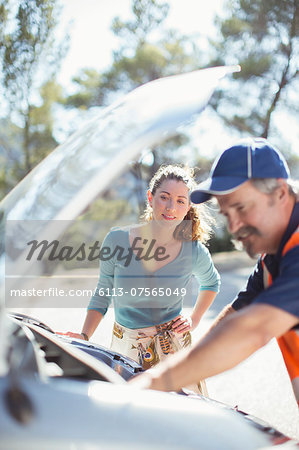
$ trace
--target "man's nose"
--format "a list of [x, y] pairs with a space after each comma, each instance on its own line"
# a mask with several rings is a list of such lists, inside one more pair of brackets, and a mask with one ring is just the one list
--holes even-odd
[[239, 215], [240, 214], [234, 213], [232, 214], [231, 214], [227, 217], [228, 223], [228, 229], [231, 234], [233, 234], [237, 232], [244, 224]]

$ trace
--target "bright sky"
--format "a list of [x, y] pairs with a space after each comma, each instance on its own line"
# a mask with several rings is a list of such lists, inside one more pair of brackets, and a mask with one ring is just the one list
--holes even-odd
[[[62, 26], [65, 26], [71, 22], [70, 33], [71, 41], [69, 51], [62, 65], [58, 80], [64, 87], [69, 87], [72, 77], [77, 74], [80, 69], [88, 67], [102, 70], [108, 67], [112, 61], [112, 51], [118, 47], [118, 41], [110, 30], [112, 19], [117, 16], [124, 20], [129, 19], [131, 14], [131, 0], [60, 0], [64, 6], [62, 16]], [[213, 20], [215, 13], [219, 14], [223, 13], [223, 0], [168, 0], [170, 7], [169, 15], [164, 24], [169, 28], [176, 28], [182, 33], [190, 35], [197, 34], [212, 36], [215, 32], [213, 25]], [[207, 118], [209, 124], [207, 132], [213, 126], [213, 133], [206, 133], [202, 125], [206, 122], [201, 115], [200, 126], [194, 129], [196, 146], [200, 153], [213, 153], [218, 153], [223, 147], [235, 142], [236, 136], [232, 131], [228, 132], [216, 123], [215, 117]], [[298, 148], [299, 130], [297, 121], [294, 117], [279, 115], [278, 124], [280, 134], [285, 136], [290, 143], [293, 151], [299, 153]], [[211, 114], [206, 110], [203, 114]]]
[[[112, 52], [113, 48], [117, 48], [117, 40], [110, 30], [111, 21], [115, 16], [119, 16], [125, 20], [129, 19], [131, 14], [131, 0], [62, 0], [62, 4], [64, 5], [62, 17], [64, 25], [72, 21], [70, 30], [71, 34], [71, 44], [69, 52], [63, 64], [59, 80], [63, 85], [67, 85], [73, 76], [77, 73], [80, 68], [89, 67], [95, 68], [101, 70], [106, 68], [112, 61]], [[213, 31], [213, 19], [215, 12], [220, 12], [223, 4], [223, 0], [209, 0], [207, 3], [199, 0], [169, 0], [170, 8], [169, 16], [165, 24], [168, 27], [173, 27], [186, 34], [200, 33], [206, 35], [211, 35]]]
[[[110, 30], [112, 19], [117, 16], [124, 20], [131, 19], [131, 0], [60, 0], [63, 5], [62, 22], [62, 28], [71, 22], [70, 31], [70, 49], [62, 65], [58, 80], [65, 88], [70, 89], [70, 82], [73, 76], [77, 74], [79, 70], [86, 67], [104, 70], [112, 63], [112, 50], [118, 48], [118, 40]], [[183, 34], [192, 35], [213, 36], [214, 32], [213, 22], [215, 14], [221, 14], [223, 7], [223, 0], [210, 0], [206, 2], [199, 0], [166, 0], [170, 6], [169, 14], [162, 26], [176, 29]], [[230, 144], [234, 137], [223, 130], [222, 126], [216, 124], [215, 118], [205, 118], [201, 116], [200, 126], [192, 128], [191, 132], [194, 137], [195, 146], [201, 154], [219, 153], [219, 139], [222, 146]], [[203, 131], [203, 124], [209, 122], [213, 121], [213, 137]], [[183, 150], [186, 157], [193, 155], [190, 145]]]

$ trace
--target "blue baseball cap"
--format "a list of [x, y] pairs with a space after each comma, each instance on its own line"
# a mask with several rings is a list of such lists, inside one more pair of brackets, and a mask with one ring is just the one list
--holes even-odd
[[266, 139], [260, 138], [250, 138], [240, 141], [235, 145], [227, 149], [216, 159], [211, 170], [209, 178], [197, 186], [190, 196], [192, 202], [197, 204], [202, 203], [210, 199], [212, 195], [220, 195], [227, 194], [234, 191], [242, 184], [252, 178], [288, 178], [290, 174], [288, 166], [282, 154], [269, 143]]

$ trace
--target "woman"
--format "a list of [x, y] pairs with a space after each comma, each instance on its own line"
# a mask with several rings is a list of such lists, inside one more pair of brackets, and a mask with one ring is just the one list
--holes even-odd
[[[202, 206], [198, 208], [190, 204], [189, 195], [195, 184], [192, 171], [176, 165], [168, 165], [160, 168], [151, 180], [147, 194], [147, 206], [143, 219], [143, 223], [126, 228], [114, 228], [107, 234], [101, 247], [106, 249], [107, 259], [101, 261], [100, 275], [96, 293], [91, 299], [81, 334], [67, 332], [69, 336], [88, 340], [93, 334], [107, 310], [113, 297], [116, 321], [114, 325], [111, 348], [116, 351], [132, 358], [138, 362], [146, 369], [156, 364], [172, 353], [191, 344], [190, 332], [196, 328], [201, 318], [213, 301], [219, 289], [220, 279], [207, 249], [203, 244], [209, 237], [209, 217]], [[200, 285], [198, 297], [190, 317], [184, 317], [181, 313], [187, 285], [194, 274]]]

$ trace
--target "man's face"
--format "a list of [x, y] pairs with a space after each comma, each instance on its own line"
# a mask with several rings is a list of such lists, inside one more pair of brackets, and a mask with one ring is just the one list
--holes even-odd
[[228, 225], [228, 229], [235, 239], [241, 243], [249, 256], [254, 257], [260, 253], [276, 253], [284, 231], [284, 227], [281, 215], [283, 212], [280, 206], [279, 198], [279, 194], [276, 190], [273, 194], [265, 194], [256, 189], [248, 180], [235, 191], [229, 194], [218, 196], [216, 198], [219, 204], [221, 213], [226, 217]]

